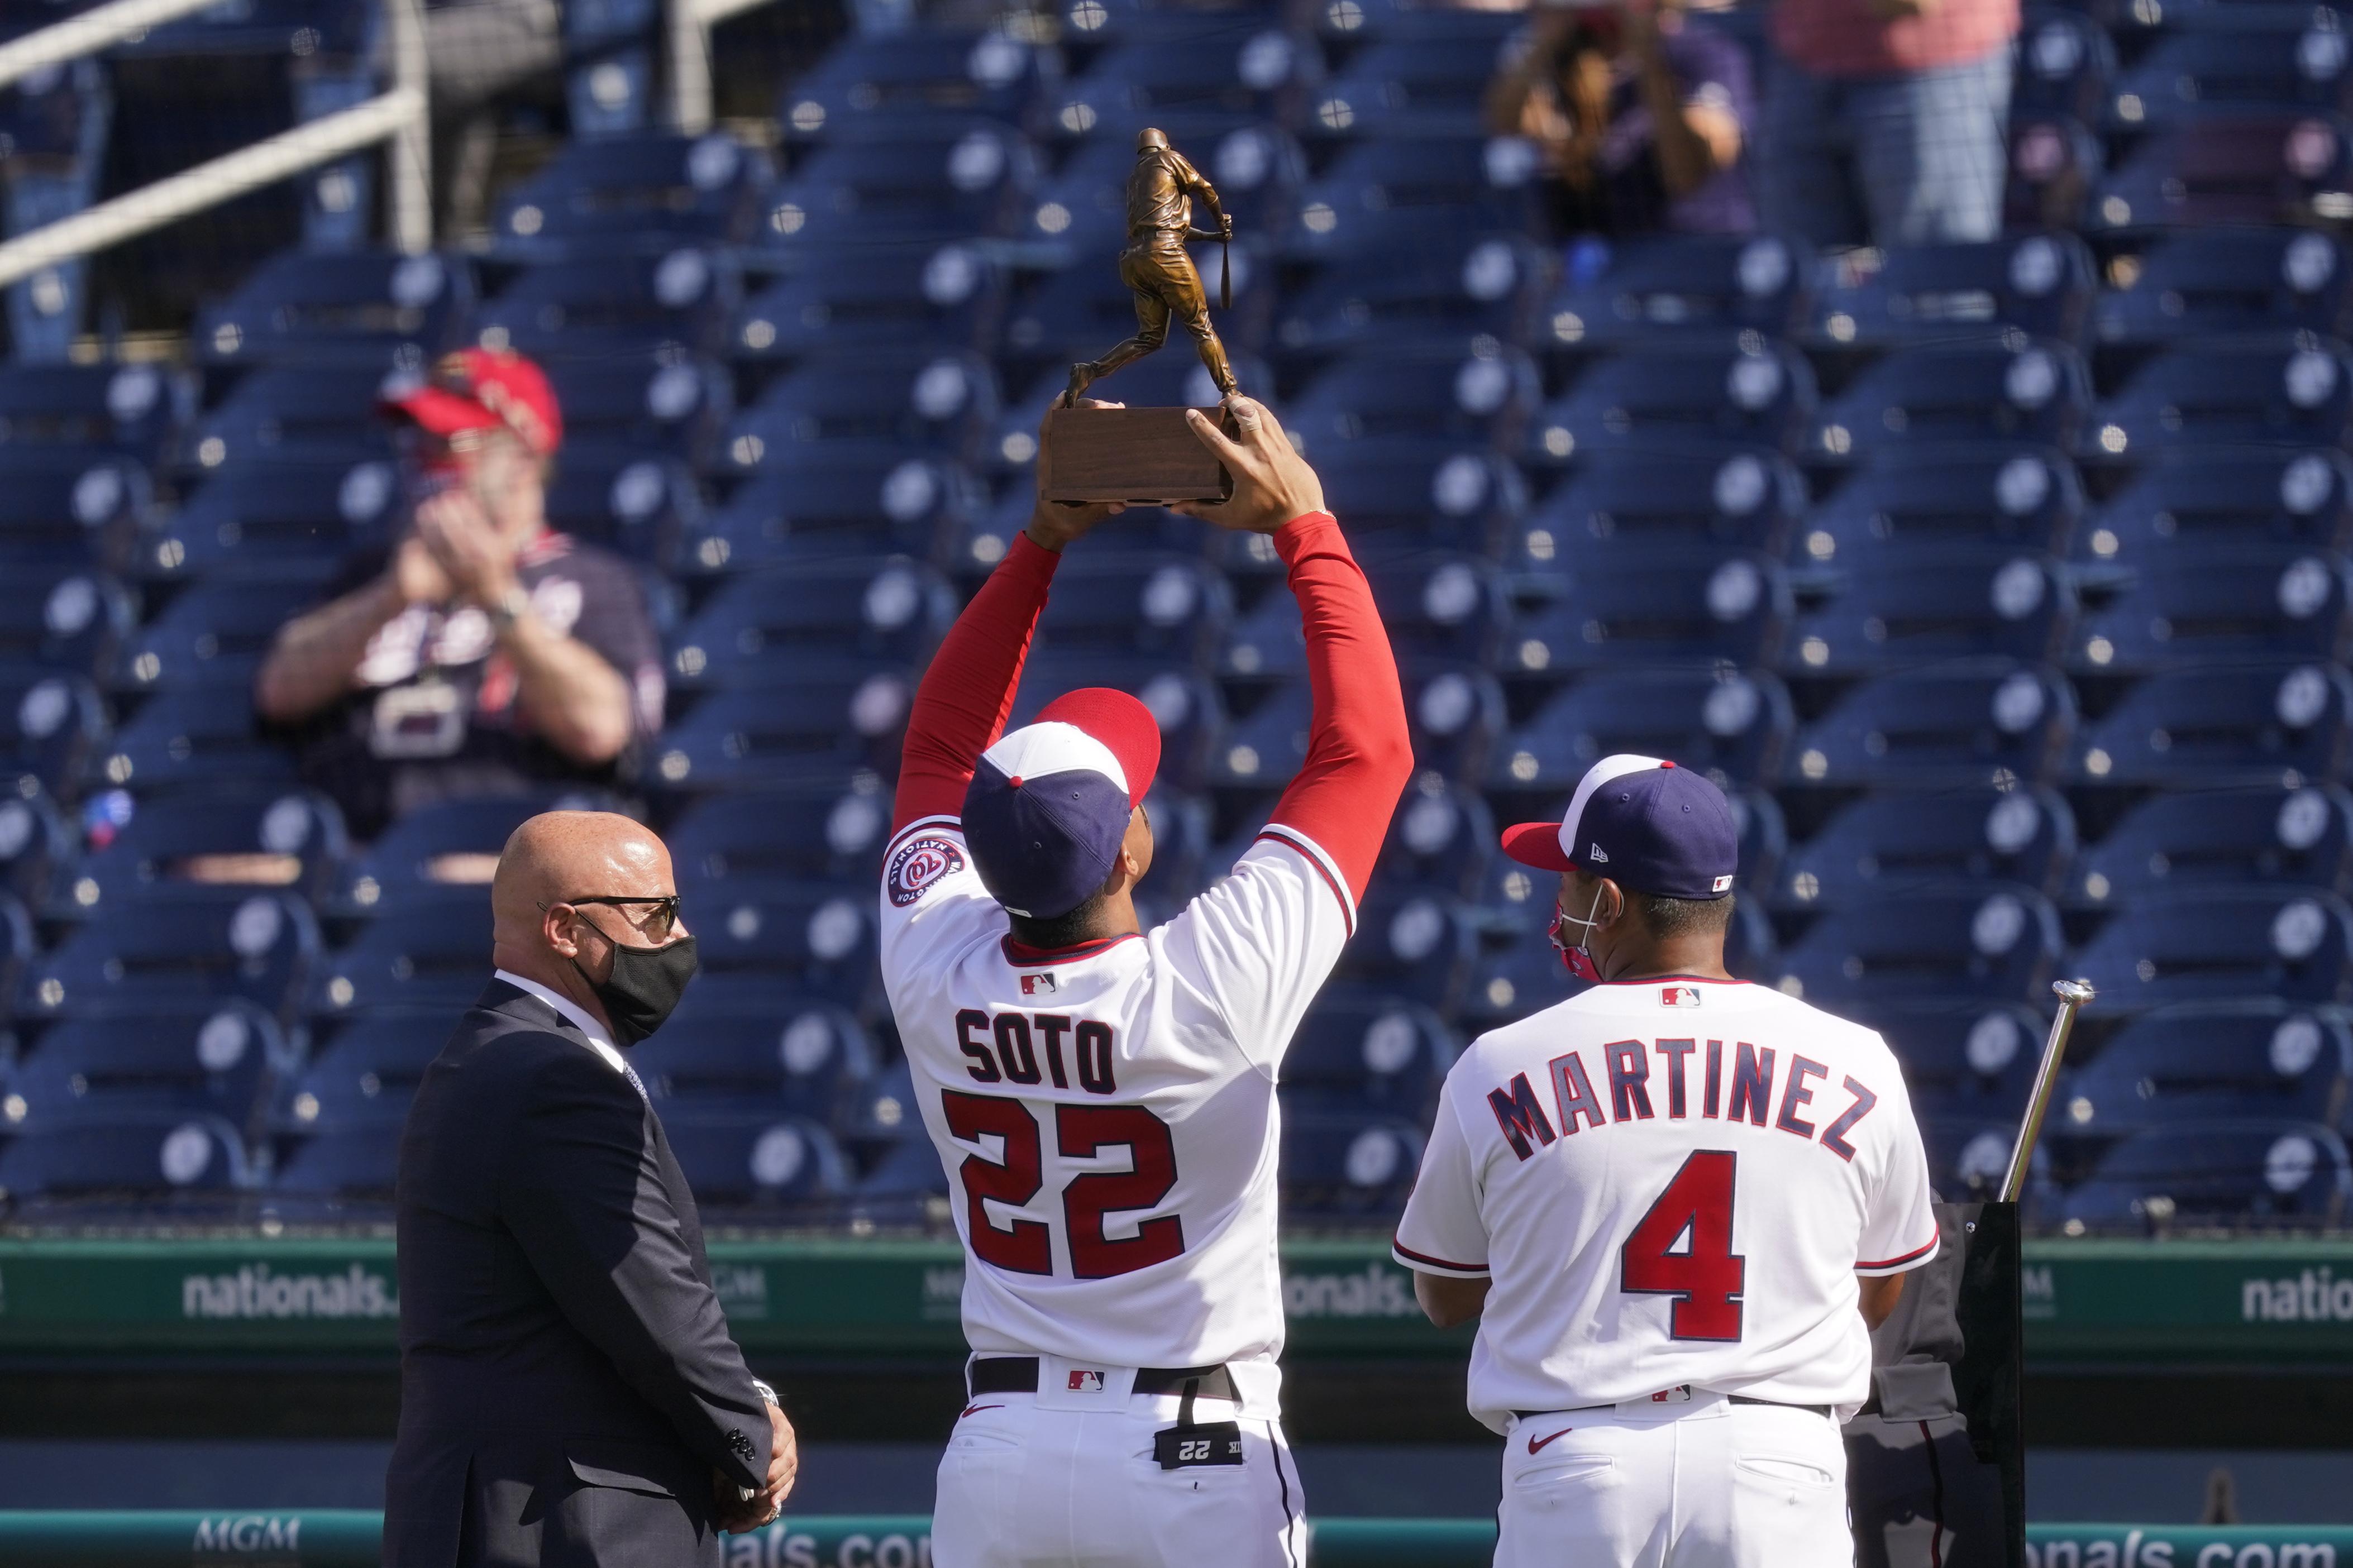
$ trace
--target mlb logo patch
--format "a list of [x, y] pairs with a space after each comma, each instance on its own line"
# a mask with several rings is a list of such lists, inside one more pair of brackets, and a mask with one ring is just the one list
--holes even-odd
[[1023, 995], [1031, 995], [1055, 993], [1058, 989], [1056, 976], [1051, 973], [1026, 973], [1019, 976], [1020, 988]]
[[1068, 1373], [1068, 1388], [1069, 1392], [1092, 1393], [1101, 1392], [1103, 1381], [1102, 1373], [1092, 1370], [1074, 1369]]
[[1686, 985], [1665, 985], [1661, 990], [1661, 1005], [1669, 1007], [1694, 1008], [1701, 1005], [1701, 994], [1696, 987]]

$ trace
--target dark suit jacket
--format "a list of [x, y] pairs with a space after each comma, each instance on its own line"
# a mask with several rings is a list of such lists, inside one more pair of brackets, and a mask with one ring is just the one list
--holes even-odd
[[452, 1568], [453, 1564], [629, 1564], [633, 1568], [715, 1568], [721, 1554], [713, 1521], [712, 1469], [746, 1487], [764, 1481], [772, 1440], [769, 1418], [714, 1293], [694, 1202], [653, 1109], [552, 1007], [510, 984], [494, 981], [424, 1075], [403, 1133], [396, 1191], [402, 1389], [398, 1434], [386, 1479], [385, 1568]]

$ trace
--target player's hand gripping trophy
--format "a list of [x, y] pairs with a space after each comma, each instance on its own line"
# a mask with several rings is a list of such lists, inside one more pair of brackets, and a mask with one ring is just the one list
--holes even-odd
[[[1172, 315], [1190, 335], [1222, 398], [1230, 399], [1239, 389], [1222, 345], [1211, 323], [1203, 286], [1186, 246], [1191, 238], [1214, 238], [1231, 243], [1233, 222], [1222, 210], [1215, 189], [1157, 129], [1146, 128], [1137, 133], [1137, 160], [1127, 184], [1126, 215], [1128, 244], [1120, 259], [1120, 276], [1132, 290], [1139, 330], [1097, 360], [1074, 363], [1061, 405], [1075, 408], [1091, 383], [1163, 346]], [[1198, 230], [1192, 224], [1192, 203], [1198, 196], [1216, 227]], [[1230, 309], [1230, 265], [1221, 265], [1220, 310]]]

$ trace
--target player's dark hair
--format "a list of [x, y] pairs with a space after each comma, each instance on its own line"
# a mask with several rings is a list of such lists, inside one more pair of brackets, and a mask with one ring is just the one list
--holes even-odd
[[1713, 900], [1686, 900], [1645, 893], [1631, 893], [1631, 900], [1648, 930], [1657, 938], [1673, 938], [1726, 931], [1735, 907], [1735, 895], [1729, 893]]
[[1101, 889], [1067, 913], [1050, 919], [1040, 920], [1007, 912], [1012, 940], [1027, 946], [1042, 949], [1062, 949], [1077, 946], [1092, 939], [1107, 896]]

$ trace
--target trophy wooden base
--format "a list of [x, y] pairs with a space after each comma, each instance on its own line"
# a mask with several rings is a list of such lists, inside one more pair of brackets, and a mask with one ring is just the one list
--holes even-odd
[[[1192, 432], [1180, 407], [1095, 408], [1055, 406], [1047, 416], [1047, 444], [1037, 478], [1039, 498], [1056, 502], [1124, 502], [1149, 505], [1185, 500], [1221, 501], [1231, 498], [1233, 482], [1217, 456]], [[1220, 420], [1229, 437], [1239, 432], [1220, 407], [1201, 409], [1202, 414]]]

